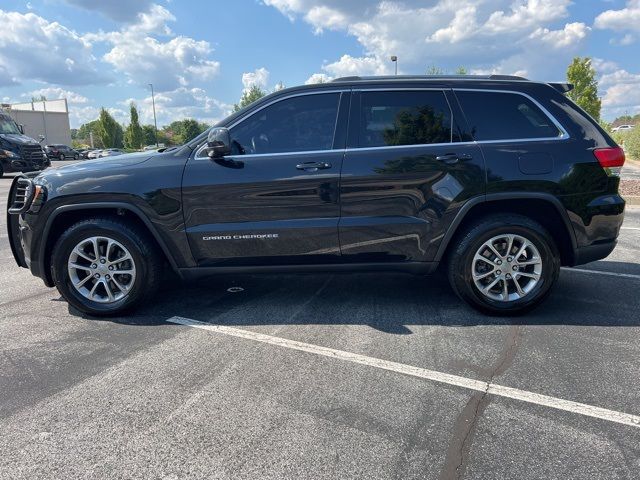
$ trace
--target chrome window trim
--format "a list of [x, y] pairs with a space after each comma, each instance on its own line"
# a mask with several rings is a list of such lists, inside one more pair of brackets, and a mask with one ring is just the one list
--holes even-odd
[[[561, 135], [554, 137], [543, 137], [524, 139], [483, 140], [476, 142], [480, 144], [511, 143], [518, 143], [530, 141], [558, 141], [567, 140], [571, 138], [568, 132], [556, 118], [541, 104], [537, 100], [526, 93], [512, 90], [492, 89], [476, 89], [458, 88], [454, 87], [452, 89], [454, 93], [459, 91], [466, 92], [502, 93], [519, 95], [528, 99], [541, 110], [556, 127], [560, 131]], [[461, 108], [464, 113], [464, 109], [461, 104]]]
[[[293, 93], [288, 95], [276, 98], [244, 116], [224, 128], [231, 129], [240, 123], [256, 114], [266, 108], [278, 102], [302, 96], [337, 93], [351, 92], [351, 88], [341, 88], [337, 89], [332, 89]], [[303, 153], [301, 152], [281, 152], [283, 153], [272, 154], [274, 153], [262, 154], [238, 155], [244, 158], [251, 156], [281, 155], [286, 154]], [[199, 156], [201, 152], [206, 146], [206, 141], [197, 150], [193, 159], [208, 159], [207, 156]], [[336, 114], [336, 125], [338, 120], [339, 111]], [[335, 130], [336, 126], [334, 126], [334, 139], [335, 137]], [[319, 150], [322, 151], [332, 151], [330, 150]], [[339, 102], [338, 104], [338, 111], [339, 109]]]
[[[561, 135], [554, 137], [524, 138], [441, 143], [433, 144], [418, 144], [386, 146], [321, 150], [304, 151], [257, 154], [227, 156], [231, 158], [245, 158], [319, 154], [329, 152], [338, 152], [342, 151], [346, 153], [361, 151], [372, 151], [384, 149], [404, 149], [420, 147], [434, 147], [475, 145], [555, 141], [563, 141], [571, 138], [568, 132], [556, 118], [542, 105], [535, 99], [526, 93], [512, 90], [500, 89], [485, 89], [446, 87], [377, 87], [370, 88], [364, 87], [325, 90], [327, 91], [302, 92], [275, 99], [238, 120], [226, 128], [231, 128], [265, 108], [279, 101], [300, 96], [328, 93], [361, 92], [366, 91], [414, 91], [418, 90], [437, 91], [451, 91], [502, 93], [520, 95], [526, 98], [536, 105], [560, 131]], [[200, 152], [204, 149], [206, 143], [199, 147], [193, 159], [209, 159], [205, 156], [199, 157]], [[451, 117], [453, 122], [453, 112], [445, 93], [445, 98], [451, 111]]]

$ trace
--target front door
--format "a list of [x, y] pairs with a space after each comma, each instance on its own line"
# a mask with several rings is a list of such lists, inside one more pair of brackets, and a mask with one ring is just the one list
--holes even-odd
[[450, 107], [450, 93], [444, 89], [430, 88], [398, 88], [394, 89], [366, 89], [352, 94], [348, 144], [342, 169], [340, 237], [343, 260], [347, 262], [432, 262], [448, 226], [466, 199], [485, 193], [485, 168], [481, 150], [475, 143], [461, 134], [458, 123], [461, 119], [456, 106]]
[[338, 236], [340, 171], [344, 153], [344, 139], [340, 147], [336, 127], [347, 122], [338, 122], [338, 111], [346, 118], [349, 93], [332, 92], [288, 96], [267, 104], [230, 126], [233, 154], [221, 160], [210, 160], [202, 148], [188, 162], [183, 179], [183, 200], [186, 230], [195, 261], [200, 266], [256, 266], [274, 264], [308, 264], [320, 262], [336, 262], [340, 255]]

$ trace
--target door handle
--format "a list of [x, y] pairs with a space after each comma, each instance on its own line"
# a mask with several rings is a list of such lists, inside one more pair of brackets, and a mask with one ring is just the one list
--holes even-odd
[[296, 165], [297, 170], [313, 171], [316, 171], [320, 169], [327, 169], [332, 167], [333, 166], [329, 163], [323, 162], [308, 162]]
[[445, 155], [436, 156], [436, 161], [441, 161], [448, 164], [454, 164], [461, 160], [470, 160], [472, 157], [468, 154], [462, 154], [450, 153]]

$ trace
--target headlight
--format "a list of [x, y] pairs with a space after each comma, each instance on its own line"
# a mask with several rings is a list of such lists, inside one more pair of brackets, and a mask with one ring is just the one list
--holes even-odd
[[5, 158], [19, 158], [19, 155], [15, 153], [8, 150], [0, 149], [0, 157]]

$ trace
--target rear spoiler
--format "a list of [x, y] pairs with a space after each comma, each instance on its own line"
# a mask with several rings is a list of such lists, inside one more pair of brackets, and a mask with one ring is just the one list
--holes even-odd
[[565, 94], [573, 90], [574, 89], [574, 85], [570, 83], [549, 83], [548, 85], [552, 87], [561, 93]]

